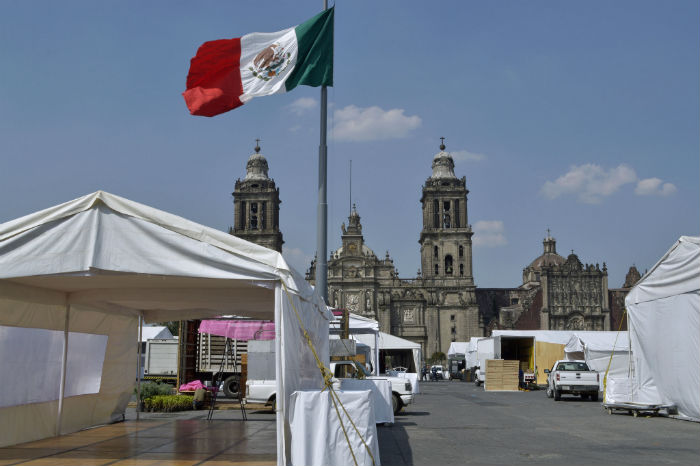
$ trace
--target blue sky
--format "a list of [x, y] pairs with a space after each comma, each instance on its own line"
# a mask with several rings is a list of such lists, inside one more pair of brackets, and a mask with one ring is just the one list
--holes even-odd
[[[442, 135], [455, 158], [457, 176], [467, 176], [469, 220], [474, 229], [474, 275], [478, 287], [519, 286], [523, 267], [540, 254], [547, 227], [551, 229], [561, 255], [575, 251], [584, 263], [608, 263], [610, 287], [619, 287], [633, 262], [641, 271], [652, 266], [680, 235], [698, 235], [700, 187], [698, 65], [699, 14], [697, 1], [614, 1], [562, 2], [551, 0], [525, 2], [425, 1], [349, 1], [336, 4], [335, 86], [329, 90], [329, 248], [340, 246], [340, 226], [349, 213], [348, 164], [353, 161], [353, 199], [362, 218], [366, 243], [381, 257], [388, 249], [402, 277], [414, 277], [419, 266], [420, 194]], [[203, 41], [285, 29], [318, 13], [322, 2], [151, 2], [3, 1], [0, 29], [0, 223], [102, 189], [225, 231], [233, 222], [232, 192], [258, 137], [282, 196], [281, 219], [286, 257], [296, 268], [305, 269], [315, 252], [319, 89], [300, 87], [288, 94], [255, 99], [239, 109], [214, 118], [190, 117], [181, 96], [191, 57]]]

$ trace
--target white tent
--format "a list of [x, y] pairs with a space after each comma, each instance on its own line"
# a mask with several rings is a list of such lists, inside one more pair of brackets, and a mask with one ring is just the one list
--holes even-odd
[[691, 419], [700, 420], [700, 237], [683, 236], [670, 249], [632, 289], [625, 300], [629, 321], [629, 329], [635, 369], [634, 378], [631, 382], [631, 401], [646, 404], [672, 404], [676, 406], [680, 415]]
[[585, 360], [591, 370], [597, 371], [601, 374], [600, 381], [600, 388], [604, 391], [604, 376], [607, 370], [607, 377], [627, 377], [630, 371], [631, 355], [629, 348], [629, 337], [627, 331], [616, 332], [610, 331], [603, 332], [577, 333], [571, 337], [564, 349], [566, 358], [572, 360]]
[[469, 342], [451, 342], [450, 346], [448, 350], [448, 355], [447, 353], [448, 358], [454, 357], [461, 354], [466, 357], [468, 353], [469, 347]]
[[0, 225], [0, 373], [4, 374], [0, 403], [0, 445], [8, 445], [74, 431], [89, 426], [121, 419], [133, 388], [137, 365], [134, 351], [139, 316], [148, 322], [201, 318], [228, 313], [276, 321], [277, 367], [277, 438], [278, 464], [285, 464], [289, 451], [288, 398], [297, 389], [319, 389], [323, 381], [313, 356], [302, 337], [296, 312], [308, 331], [323, 363], [328, 365], [328, 313], [323, 302], [301, 276], [293, 271], [277, 252], [138, 203], [103, 192], [98, 192]]
[[[421, 352], [421, 345], [417, 343], [389, 334], [383, 332], [379, 332], [378, 339], [379, 350], [410, 350], [411, 352], [416, 370], [420, 370], [422, 357]], [[373, 336], [364, 334], [358, 334], [353, 336], [354, 339], [372, 347], [374, 352], [375, 344]]]
[[[379, 350], [378, 346], [379, 330], [379, 325], [377, 321], [373, 319], [355, 314], [349, 312], [349, 332], [350, 336], [363, 334], [373, 337], [373, 345], [366, 344], [370, 347], [370, 352], [372, 359], [371, 369], [373, 374], [378, 375], [379, 371]], [[342, 332], [340, 316], [335, 316], [334, 320], [330, 324], [330, 333], [334, 335], [338, 335]]]

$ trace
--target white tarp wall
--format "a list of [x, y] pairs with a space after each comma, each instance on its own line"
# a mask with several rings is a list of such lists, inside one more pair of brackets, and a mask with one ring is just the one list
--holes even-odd
[[[103, 192], [97, 193], [0, 225], [0, 326], [63, 332], [62, 347], [67, 349], [66, 377], [61, 384], [67, 396], [60, 407], [60, 399], [14, 405], [6, 391], [0, 392], [0, 445], [8, 445], [54, 435], [60, 422], [61, 434], [120, 418], [132, 393], [136, 372], [137, 319], [140, 314], [148, 322], [201, 318], [230, 314], [278, 321], [278, 353], [277, 367], [278, 419], [278, 464], [285, 464], [289, 451], [287, 399], [295, 389], [320, 389], [323, 379], [305, 342], [289, 295], [323, 362], [328, 365], [328, 322], [332, 317], [322, 301], [302, 277], [291, 270], [279, 253], [144, 205]], [[77, 334], [76, 339], [106, 340], [98, 393], [93, 393], [96, 380], [95, 360], [78, 372], [70, 337]], [[51, 355], [36, 350], [13, 375], [19, 382], [33, 380], [32, 359], [40, 368]], [[24, 347], [0, 353], [0, 366], [13, 363]], [[45, 380], [53, 394], [55, 381]], [[57, 334], [48, 333], [49, 340]]]
[[629, 348], [629, 336], [627, 331], [615, 332], [601, 332], [582, 334], [577, 333], [571, 337], [564, 349], [566, 359], [582, 359], [586, 361], [590, 369], [600, 372], [600, 389], [604, 391], [604, 378], [606, 370], [608, 370], [608, 379], [612, 378], [627, 377], [631, 368], [631, 354]]
[[681, 416], [700, 421], [700, 237], [685, 237], [680, 238], [662, 258], [632, 289], [625, 300], [628, 315], [632, 351], [635, 357], [635, 377], [632, 382], [632, 401], [648, 404], [670, 403], [676, 405]]
[[467, 370], [477, 366], [479, 364], [477, 350], [477, 342], [485, 337], [471, 337], [469, 341], [468, 346], [466, 358], [466, 364]]

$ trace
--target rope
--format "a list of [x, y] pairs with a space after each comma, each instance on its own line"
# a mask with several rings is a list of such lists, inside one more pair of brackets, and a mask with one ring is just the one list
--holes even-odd
[[625, 309], [618, 329], [613, 347], [609, 361], [605, 372], [603, 384], [604, 385], [603, 398], [603, 404], [606, 400], [607, 386], [607, 379], [610, 368], [615, 351], [616, 344], [620, 334], [622, 326], [624, 322], [627, 311], [625, 307]]
[[328, 388], [330, 396], [340, 423], [346, 441], [350, 450], [355, 466], [359, 466], [349, 437], [338, 407], [339, 404], [347, 418], [363, 444], [372, 461], [372, 465], [376, 464], [374, 457], [368, 445], [340, 400], [339, 396], [335, 391], [333, 387], [332, 374], [329, 368], [326, 368], [320, 359], [308, 333], [302, 322], [300, 315], [284, 282], [281, 282], [290, 304], [294, 311], [300, 326], [307, 344], [311, 350], [324, 381], [322, 391]]

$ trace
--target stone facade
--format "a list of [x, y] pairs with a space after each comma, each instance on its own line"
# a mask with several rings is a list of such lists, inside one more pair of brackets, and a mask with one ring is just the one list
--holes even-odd
[[[341, 247], [332, 253], [328, 263], [328, 287], [330, 304], [377, 320], [382, 331], [422, 344], [424, 357], [428, 357], [438, 351], [446, 353], [452, 341], [466, 341], [472, 336], [483, 336], [483, 326], [479, 316], [472, 269], [472, 230], [468, 220], [466, 179], [454, 176], [454, 160], [441, 144], [441, 150], [433, 159], [431, 176], [426, 180], [421, 198], [423, 225], [419, 240], [421, 247], [421, 271], [418, 277], [407, 279], [400, 278], [388, 253], [381, 259], [365, 244], [359, 214], [354, 206], [348, 220], [348, 226], [342, 225]], [[306, 278], [313, 283], [315, 275], [315, 263], [312, 264]]]
[[283, 239], [279, 226], [279, 206], [281, 202], [274, 180], [268, 177], [268, 164], [264, 156], [260, 153], [260, 147], [256, 145], [254, 154], [250, 156], [246, 166], [246, 175], [243, 180], [238, 179], [235, 184], [235, 189], [232, 194], [234, 199], [234, 226], [229, 228], [229, 233], [241, 238], [277, 251], [282, 252]]
[[[572, 252], [566, 259], [556, 253], [556, 240], [548, 234], [543, 241], [544, 252], [523, 269], [523, 284], [517, 288], [493, 290], [490, 294], [498, 298], [480, 300], [480, 311], [484, 316], [488, 316], [487, 325], [488, 329], [549, 330], [611, 330], [610, 295], [607, 282], [607, 269], [604, 262], [602, 268], [597, 264], [582, 264], [577, 255]], [[500, 299], [500, 305], [492, 304]]]

